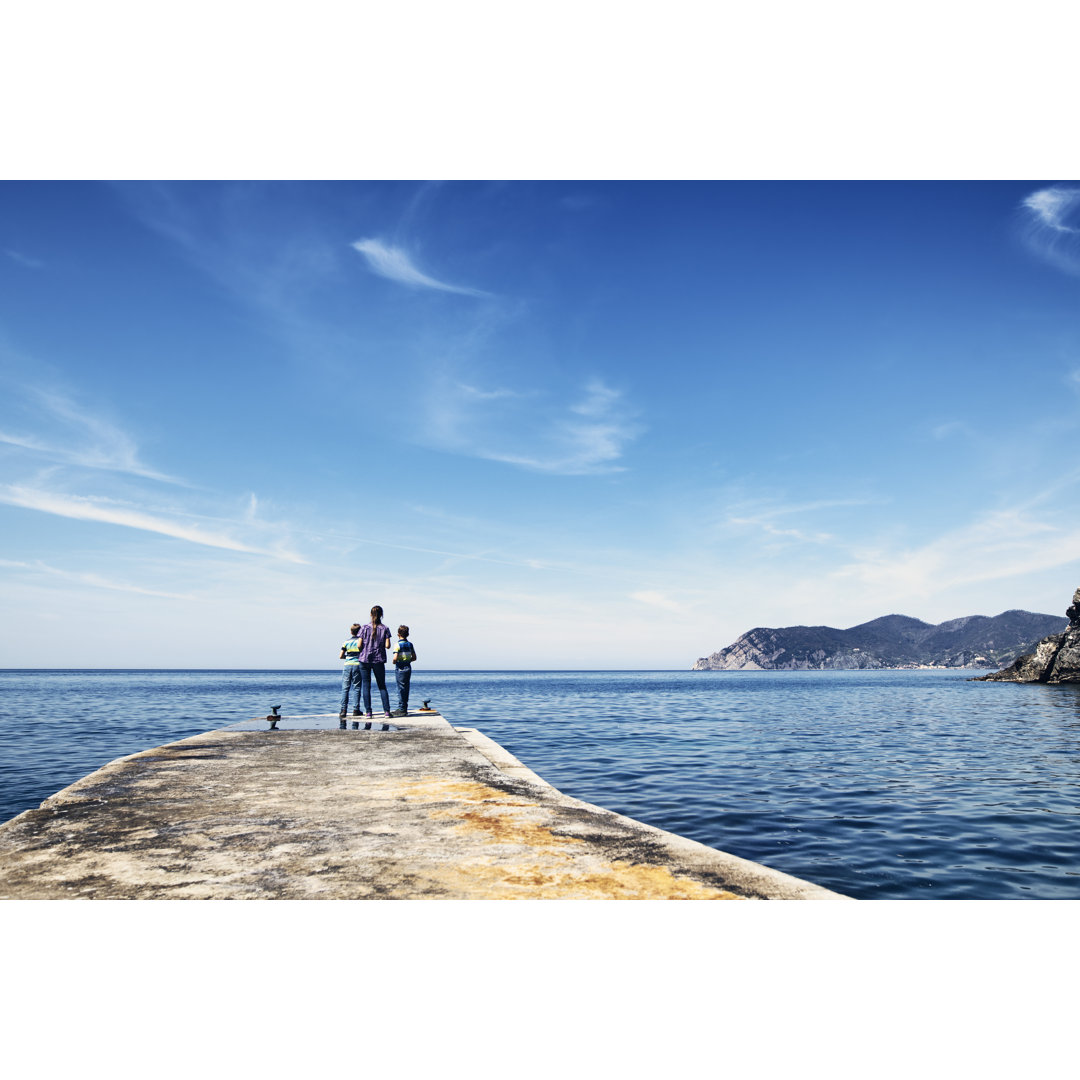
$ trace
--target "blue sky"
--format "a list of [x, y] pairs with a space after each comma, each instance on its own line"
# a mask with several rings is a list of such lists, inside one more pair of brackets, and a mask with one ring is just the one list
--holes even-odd
[[2, 666], [333, 667], [343, 630], [379, 602], [391, 623], [408, 622], [425, 666], [445, 668], [683, 668], [755, 625], [852, 624], [895, 611], [932, 621], [1017, 607], [1060, 613], [1080, 582], [1080, 468], [1074, 448], [1080, 423], [1080, 187], [1067, 181], [1023, 182], [715, 182], [177, 183], [7, 182], [0, 184], [0, 571]]

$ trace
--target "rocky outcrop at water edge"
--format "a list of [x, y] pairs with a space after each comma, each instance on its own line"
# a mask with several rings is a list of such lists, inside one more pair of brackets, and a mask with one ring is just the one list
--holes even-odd
[[1065, 613], [1069, 621], [1068, 627], [1061, 633], [1048, 635], [1038, 642], [1033, 652], [1021, 656], [1008, 668], [980, 677], [978, 681], [1002, 681], [1051, 684], [1080, 683], [1080, 587], [1073, 594], [1072, 603]]

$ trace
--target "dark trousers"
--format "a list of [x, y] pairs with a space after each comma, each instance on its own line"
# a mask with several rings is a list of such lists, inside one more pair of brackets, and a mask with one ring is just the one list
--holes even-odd
[[384, 712], [389, 713], [390, 709], [388, 692], [386, 686], [384, 663], [367, 663], [361, 661], [359, 665], [361, 672], [361, 686], [363, 702], [366, 713], [370, 715], [372, 711], [371, 702], [371, 677], [373, 672], [381, 698]]
[[396, 664], [395, 671], [398, 693], [398, 709], [408, 711], [408, 704], [411, 675], [411, 665], [397, 666]]

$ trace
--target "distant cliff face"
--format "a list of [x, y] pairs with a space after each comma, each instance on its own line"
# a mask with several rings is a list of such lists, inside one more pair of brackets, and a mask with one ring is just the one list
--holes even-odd
[[945, 667], [990, 667], [1010, 663], [1018, 654], [1031, 649], [1039, 637], [1064, 630], [1067, 620], [1058, 617], [1013, 609], [994, 617], [970, 616], [934, 625], [903, 615], [889, 615], [852, 628], [838, 629], [826, 626], [771, 628], [758, 627], [746, 633], [725, 649], [696, 661], [691, 670], [811, 670]]
[[981, 677], [979, 681], [1003, 681], [1053, 683], [1080, 683], [1080, 588], [1073, 595], [1071, 606], [1066, 611], [1068, 625], [1062, 632], [1049, 634], [1037, 643], [1034, 650], [1020, 656], [1009, 668]]

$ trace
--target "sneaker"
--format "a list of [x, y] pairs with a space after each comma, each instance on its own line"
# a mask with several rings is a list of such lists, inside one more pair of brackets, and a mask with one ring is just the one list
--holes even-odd
[[339, 712], [339, 718], [343, 719], [344, 718], [345, 718], [347, 714], [345, 710], [343, 710]]
[[352, 717], [359, 717], [362, 715], [361, 710], [358, 708], [353, 710]]
[[393, 711], [390, 715], [393, 717], [406, 717], [408, 714], [408, 709], [398, 709]]

